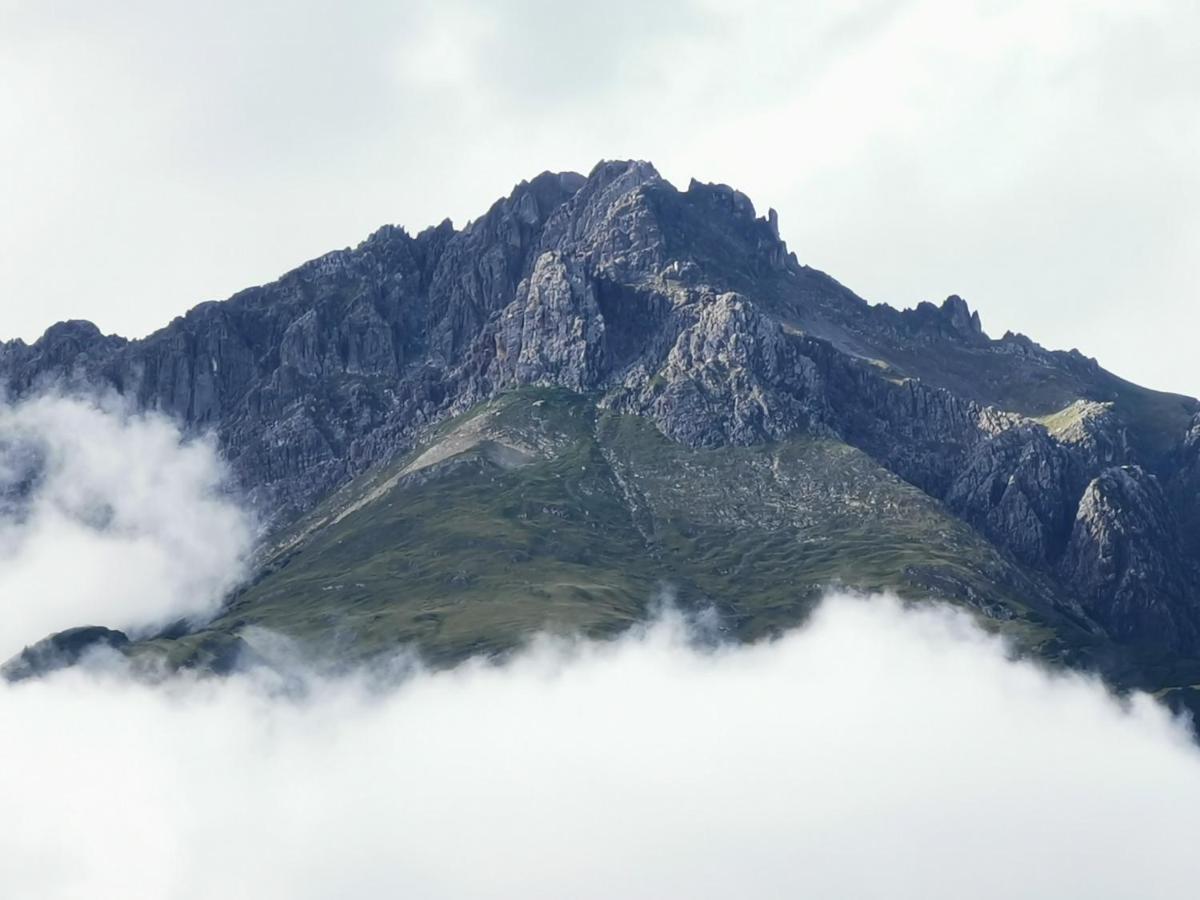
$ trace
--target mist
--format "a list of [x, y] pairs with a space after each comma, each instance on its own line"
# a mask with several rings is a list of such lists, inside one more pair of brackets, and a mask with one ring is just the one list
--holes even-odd
[[1197, 873], [1191, 843], [1200, 821], [1200, 760], [1183, 727], [1146, 696], [1118, 704], [1099, 683], [1017, 662], [962, 614], [931, 606], [906, 608], [893, 598], [829, 598], [807, 627], [772, 643], [699, 649], [674, 615], [610, 643], [539, 642], [505, 666], [474, 662], [450, 671], [418, 674], [383, 692], [363, 677], [311, 680], [305, 699], [283, 699], [268, 678], [245, 675], [221, 681], [178, 680], [153, 688], [97, 666], [0, 689], [5, 756], [0, 785], [9, 812], [0, 822], [0, 877], [11, 897], [305, 898], [410, 896], [426, 898], [897, 897], [1191, 897]]
[[[1117, 700], [1099, 681], [1022, 661], [962, 611], [883, 596], [830, 595], [806, 626], [768, 643], [712, 646], [674, 611], [609, 642], [540, 637], [504, 663], [473, 660], [450, 670], [424, 671], [397, 647], [399, 665], [332, 676], [319, 674], [300, 658], [222, 678], [180, 674], [152, 684], [133, 676], [118, 653], [105, 649], [50, 677], [0, 685], [0, 798], [0, 884], [8, 898], [150, 898], [188, 900], [356, 897], [482, 898], [973, 897], [1191, 898], [1198, 870], [1191, 842], [1200, 827], [1200, 756], [1185, 723], [1143, 694]], [[0, 411], [3, 476], [3, 645], [15, 648], [56, 628], [90, 622], [134, 629], [168, 617], [209, 615], [244, 571], [253, 518], [238, 507], [212, 442], [187, 439], [163, 417], [132, 414], [116, 401], [46, 397]], [[251, 644], [287, 646], [282, 636], [248, 634]]]
[[5, 626], [0, 632], [0, 659], [51, 633], [75, 625], [94, 624], [137, 633], [181, 618], [201, 619], [215, 612], [226, 593], [243, 577], [254, 537], [254, 518], [238, 504], [229, 489], [229, 476], [211, 438], [186, 438], [169, 418], [151, 413], [135, 413], [117, 397], [71, 397], [50, 394], [15, 404], [0, 404], [0, 612]]

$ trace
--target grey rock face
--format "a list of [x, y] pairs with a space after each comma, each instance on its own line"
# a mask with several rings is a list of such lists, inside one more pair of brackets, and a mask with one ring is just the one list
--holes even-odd
[[1171, 482], [1171, 496], [1180, 520], [1186, 552], [1193, 561], [1200, 562], [1200, 414], [1191, 423], [1180, 447], [1176, 462], [1176, 469]]
[[197, 431], [213, 430], [247, 494], [274, 524], [287, 522], [359, 472], [407, 450], [428, 426], [512, 387], [544, 383], [586, 393], [613, 410], [648, 417], [670, 438], [693, 447], [757, 443], [804, 431], [842, 439], [933, 496], [1022, 563], [1057, 583], [1113, 634], [1200, 650], [1190, 611], [1199, 591], [1193, 563], [1200, 550], [1200, 439], [1200, 403], [1144, 392], [1114, 378], [1081, 354], [1049, 352], [1018, 334], [992, 341], [960, 297], [902, 312], [868, 304], [825, 274], [801, 265], [780, 239], [777, 216], [758, 217], [749, 198], [727, 185], [693, 183], [678, 192], [646, 162], [603, 162], [588, 175], [545, 173], [521, 185], [461, 231], [446, 222], [415, 235], [386, 225], [355, 248], [335, 251], [221, 303], [204, 303], [142, 341], [103, 336], [90, 323], [61, 322], [34, 344], [0, 344], [0, 383], [16, 399], [44, 388], [108, 387]]
[[616, 409], [650, 417], [667, 436], [691, 446], [758, 443], [801, 430], [828, 431], [822, 423], [824, 403], [816, 363], [801, 353], [797, 344], [788, 340], [780, 328], [735, 294], [725, 293], [701, 305], [692, 320], [680, 330], [663, 363], [650, 375], [645, 368], [631, 374], [609, 402]]
[[890, 379], [876, 367], [837, 350], [826, 342], [806, 341], [804, 350], [816, 361], [824, 383], [827, 402], [836, 415], [836, 431], [845, 441], [863, 449], [908, 481], [943, 499], [967, 463], [968, 456], [977, 444], [1024, 421], [1022, 417], [966, 400], [943, 388], [932, 387], [916, 379]]
[[629, 163], [601, 163], [573, 196], [550, 216], [541, 239], [541, 248], [576, 257], [599, 278], [617, 281], [637, 280], [647, 273], [661, 270], [666, 261], [664, 235], [642, 188], [661, 180], [653, 166], [641, 161]]
[[605, 322], [598, 304], [594, 285], [577, 262], [564, 260], [556, 251], [548, 251], [539, 256], [529, 277], [519, 285], [516, 299], [502, 312], [497, 330], [493, 382], [500, 387], [517, 384], [555, 384], [578, 391], [588, 391], [600, 382], [607, 367]]
[[944, 499], [950, 509], [995, 541], [1006, 546], [1021, 560], [1032, 565], [1051, 563], [1060, 555], [1071, 527], [1071, 508], [1082, 489], [1082, 470], [1068, 450], [1039, 426], [1019, 426], [1004, 431], [977, 444]]
[[1147, 643], [1175, 650], [1186, 650], [1195, 646], [1200, 627], [1200, 610], [1187, 567], [1180, 565], [1182, 554], [1177, 523], [1156, 478], [1136, 466], [1108, 468], [1088, 484], [1078, 508], [1068, 546], [1061, 564], [1061, 572], [1088, 612], [1116, 638]]
[[1092, 468], [1113, 465], [1122, 465], [1130, 461], [1135, 455], [1129, 441], [1127, 430], [1112, 409], [1111, 404], [1080, 400], [1068, 407], [1061, 416], [1062, 421], [1054, 425], [1053, 434], [1058, 441], [1074, 450]]
[[935, 339], [939, 337], [951, 337], [974, 343], [985, 343], [987, 339], [983, 332], [981, 320], [977, 311], [971, 311], [965, 301], [957, 295], [950, 295], [940, 307], [928, 302], [921, 302], [916, 308], [901, 312], [902, 324], [910, 334], [927, 339]]

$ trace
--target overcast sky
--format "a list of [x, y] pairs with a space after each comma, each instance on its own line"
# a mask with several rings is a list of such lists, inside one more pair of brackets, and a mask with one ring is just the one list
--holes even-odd
[[803, 262], [824, 269], [870, 300], [906, 305], [959, 292], [980, 312], [991, 335], [1019, 329], [1052, 348], [1078, 347], [1120, 373], [1151, 386], [1199, 394], [1197, 275], [1200, 271], [1200, 4], [1193, 2], [931, 2], [892, 0], [810, 4], [786, 0], [566, 3], [549, 0], [320, 3], [0, 0], [0, 338], [36, 338], [53, 320], [82, 316], [128, 336], [143, 335], [193, 305], [275, 277], [307, 258], [355, 243], [385, 221], [416, 229], [450, 216], [460, 226], [521, 180], [546, 169], [588, 170], [600, 158], [645, 157], [681, 187], [690, 177], [730, 183], [780, 212], [782, 233]]

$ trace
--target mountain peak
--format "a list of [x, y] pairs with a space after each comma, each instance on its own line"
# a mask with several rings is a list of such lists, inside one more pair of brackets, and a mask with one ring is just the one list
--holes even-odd
[[102, 331], [90, 320], [72, 319], [50, 325], [34, 345], [41, 347], [50, 347], [70, 341], [85, 343], [102, 338]]
[[655, 166], [647, 160], [603, 160], [597, 163], [589, 173], [586, 180], [590, 183], [602, 187], [618, 181], [627, 186], [634, 186], [652, 181], [660, 180], [661, 176]]
[[964, 337], [983, 336], [981, 321], [978, 311], [972, 311], [965, 300], [957, 295], [950, 295], [942, 304], [941, 311], [948, 319], [952, 328]]
[[737, 215], [751, 219], [756, 219], [755, 205], [747, 195], [723, 183], [703, 183], [692, 177], [685, 193], [690, 197], [709, 202], [715, 205], [725, 206]]
[[[730, 185], [693, 180], [680, 192], [644, 160], [602, 161], [587, 174], [546, 171], [522, 183], [461, 231], [446, 221], [415, 236], [385, 227], [354, 249], [335, 251], [224, 302], [202, 304], [143, 341], [104, 338], [91, 322], [54, 325], [34, 346], [7, 344], [0, 354], [0, 379], [18, 399], [49, 383], [106, 387], [126, 395], [135, 406], [171, 415], [193, 432], [213, 431], [246, 493], [276, 529], [306, 514], [336, 491], [418, 448], [442, 422], [520, 391], [552, 389], [572, 393], [571, 409], [608, 410], [672, 440], [681, 461], [701, 447], [715, 450], [808, 441], [834, 442], [906, 485], [1008, 560], [1052, 585], [1047, 607], [1086, 617], [1089, 628], [1163, 642], [1165, 623], [1191, 621], [1192, 577], [1200, 552], [1180, 531], [1197, 520], [1195, 449], [1184, 442], [1200, 408], [1194, 400], [1144, 391], [1071, 354], [1050, 352], [1015, 337], [992, 341], [984, 334], [979, 315], [958, 295], [903, 311], [868, 304], [827, 275], [799, 264], [780, 239], [776, 212], [760, 218], [750, 198]], [[1170, 552], [1152, 560], [1174, 592], [1172, 615], [1137, 619], [1152, 583], [1106, 576], [1109, 557], [1136, 545], [1111, 538], [1126, 526], [1150, 530]], [[489, 459], [516, 466], [553, 433], [532, 434], [520, 445], [489, 444]], [[1114, 463], [1138, 465], [1160, 480], [1137, 492], [1104, 471]], [[1079, 502], [1096, 478], [1092, 514], [1072, 532]], [[635, 478], [623, 493], [635, 531], [640, 501]], [[1102, 406], [1105, 415], [1080, 421], [1081, 401]], [[1075, 576], [1064, 581], [1063, 548], [1070, 545]], [[1186, 647], [1200, 653], [1200, 615]], [[922, 583], [920, 566], [895, 576]], [[751, 514], [717, 510], [731, 522]], [[581, 466], [604, 469], [591, 454]]]

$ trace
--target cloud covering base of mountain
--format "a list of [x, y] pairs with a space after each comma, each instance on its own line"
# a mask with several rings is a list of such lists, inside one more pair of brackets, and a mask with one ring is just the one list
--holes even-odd
[[480, 663], [412, 677], [382, 693], [360, 677], [312, 681], [304, 699], [283, 699], [255, 677], [147, 686], [102, 669], [77, 669], [0, 690], [5, 750], [0, 782], [8, 813], [0, 822], [0, 882], [21, 897], [319, 898], [337, 896], [664, 898], [813, 896], [939, 898], [1192, 896], [1196, 869], [1191, 843], [1200, 821], [1200, 760], [1184, 729], [1148, 697], [1119, 705], [1098, 683], [1009, 660], [1004, 645], [979, 631], [964, 615], [935, 607], [907, 609], [893, 599], [829, 598], [806, 628], [764, 645], [698, 649], [675, 616], [609, 643], [540, 643], [502, 667]]
[[84, 624], [96, 624], [135, 632], [179, 619], [212, 615], [227, 592], [242, 578], [254, 536], [253, 520], [227, 490], [227, 472], [211, 439], [187, 439], [165, 416], [133, 412], [117, 397], [82, 398], [47, 394], [16, 404], [0, 404], [0, 610], [5, 625], [0, 632], [0, 657], [6, 657], [53, 631]]

